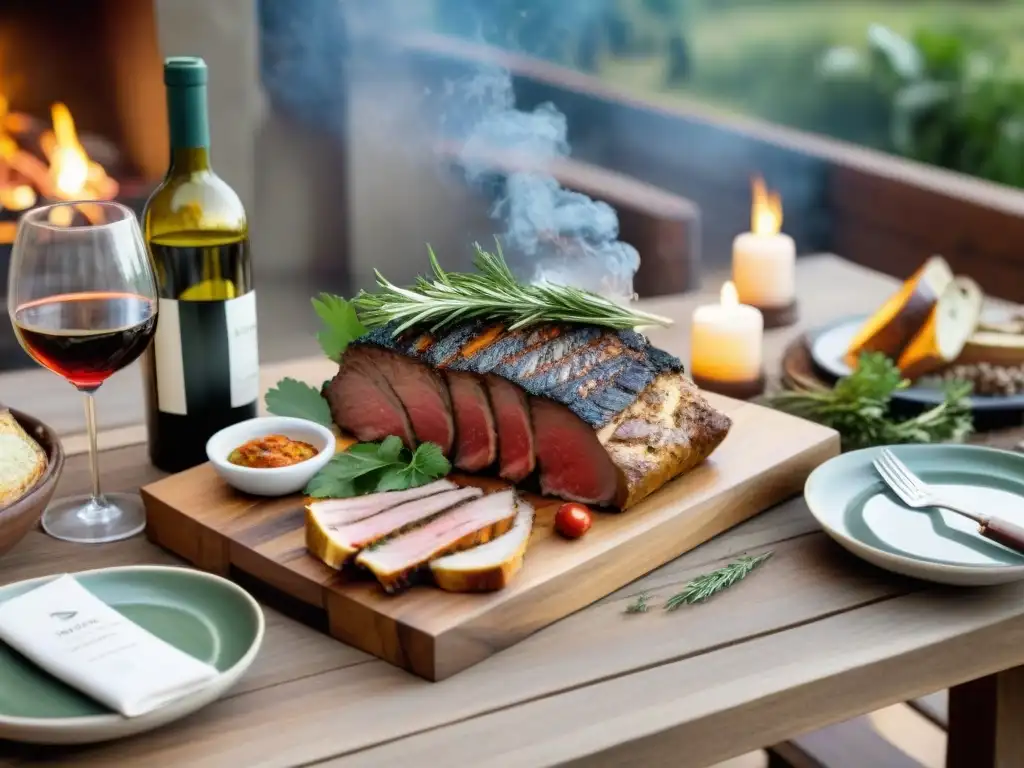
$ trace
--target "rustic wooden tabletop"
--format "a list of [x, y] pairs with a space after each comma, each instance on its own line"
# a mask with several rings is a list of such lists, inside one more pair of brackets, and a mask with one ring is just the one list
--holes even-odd
[[[890, 704], [987, 676], [984, 723], [951, 720], [950, 742], [971, 768], [1024, 765], [1024, 737], [1019, 727], [1024, 710], [1024, 584], [978, 590], [946, 589], [895, 577], [853, 559], [821, 533], [800, 497], [780, 505], [478, 665], [440, 683], [428, 683], [267, 608], [267, 639], [254, 667], [225, 699], [181, 722], [135, 739], [83, 749], [45, 749], [0, 743], [0, 765], [235, 766], [386, 766], [422, 761], [447, 766], [588, 764], [702, 766]], [[801, 323], [766, 335], [766, 361], [776, 363], [785, 345], [804, 330], [844, 315], [872, 310], [895, 287], [893, 280], [827, 255], [798, 262]], [[135, 563], [176, 563], [175, 559], [141, 538], [107, 545], [75, 547], [34, 532], [0, 561], [0, 584], [57, 572]], [[641, 591], [664, 592], [737, 556], [770, 549], [777, 553], [757, 575], [706, 604], [678, 612], [626, 615], [623, 608]], [[160, 476], [146, 461], [140, 387], [118, 405], [125, 418], [101, 437], [101, 469], [106, 490], [132, 490]], [[717, 295], [717, 284], [701, 293], [646, 302], [652, 310], [677, 318], [675, 328], [651, 332], [653, 342], [685, 357], [691, 309]], [[46, 371], [0, 376], [0, 400], [47, 420], [57, 406], [42, 381]], [[71, 454], [56, 495], [84, 492], [89, 484], [85, 441], [69, 423], [65, 443]], [[324, 364], [322, 360], [305, 359], [264, 367], [264, 385]], [[1015, 432], [988, 441], [1015, 442]]]

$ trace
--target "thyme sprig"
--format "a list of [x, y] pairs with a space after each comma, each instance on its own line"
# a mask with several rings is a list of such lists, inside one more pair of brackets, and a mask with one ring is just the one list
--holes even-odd
[[433, 330], [462, 321], [481, 317], [508, 322], [510, 330], [542, 322], [567, 322], [598, 325], [618, 329], [657, 325], [671, 325], [671, 319], [621, 305], [607, 298], [574, 287], [548, 283], [526, 284], [517, 280], [505, 262], [499, 245], [493, 254], [476, 245], [474, 261], [475, 272], [458, 273], [444, 271], [432, 249], [428, 248], [432, 278], [419, 277], [411, 287], [400, 287], [390, 282], [377, 270], [376, 275], [379, 290], [371, 293], [363, 290], [353, 301], [361, 323], [371, 328], [396, 323], [395, 334], [416, 325], [427, 325]]

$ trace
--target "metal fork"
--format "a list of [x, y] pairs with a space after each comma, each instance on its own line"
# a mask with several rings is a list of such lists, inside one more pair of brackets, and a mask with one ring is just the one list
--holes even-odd
[[918, 477], [888, 449], [883, 448], [873, 465], [888, 487], [908, 506], [914, 508], [938, 507], [949, 510], [966, 517], [978, 523], [980, 534], [1018, 552], [1024, 553], [1024, 527], [1018, 526], [1003, 519], [965, 509], [942, 495]]

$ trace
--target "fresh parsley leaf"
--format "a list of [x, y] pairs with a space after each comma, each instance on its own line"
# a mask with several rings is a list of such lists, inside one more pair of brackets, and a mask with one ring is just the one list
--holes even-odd
[[317, 498], [345, 498], [356, 495], [355, 487], [352, 481], [341, 480], [321, 471], [310, 480], [304, 491], [305, 495]]
[[357, 443], [346, 451], [336, 454], [320, 472], [307, 485], [306, 494], [318, 498], [342, 498], [377, 492], [403, 490], [425, 484], [448, 474], [452, 467], [437, 444], [424, 443], [413, 453], [404, 448], [400, 438], [392, 436], [379, 443]]
[[336, 454], [321, 471], [328, 473], [341, 480], [351, 480], [371, 472], [391, 466], [401, 466], [396, 462], [390, 461], [385, 458], [380, 457], [376, 451], [372, 453], [354, 452], [350, 450]]
[[392, 435], [385, 438], [380, 445], [378, 449], [378, 455], [383, 459], [393, 462], [398, 462], [403, 451], [404, 446], [402, 440], [396, 436]]
[[423, 483], [414, 484], [410, 482], [410, 477], [405, 468], [400, 470], [389, 472], [384, 472], [377, 482], [374, 491], [379, 492], [402, 490], [416, 486]]
[[322, 292], [319, 297], [311, 299], [314, 310], [323, 323], [323, 328], [315, 335], [326, 356], [337, 363], [350, 342], [365, 334], [367, 330], [359, 320], [354, 305], [340, 297]]
[[267, 410], [272, 414], [279, 416], [303, 418], [332, 428], [333, 422], [328, 404], [319, 391], [309, 385], [291, 378], [285, 378], [267, 392], [265, 399]]
[[429, 442], [420, 445], [414, 453], [410, 464], [411, 468], [425, 475], [430, 479], [434, 479], [445, 476], [451, 472], [451, 465], [437, 444]]

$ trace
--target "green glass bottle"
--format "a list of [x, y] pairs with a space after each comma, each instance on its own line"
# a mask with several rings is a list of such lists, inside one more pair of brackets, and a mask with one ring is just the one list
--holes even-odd
[[164, 70], [170, 132], [170, 166], [163, 181], [150, 197], [143, 212], [144, 237], [154, 262], [160, 291], [158, 324], [155, 339], [145, 359], [149, 453], [154, 466], [174, 473], [206, 461], [205, 444], [210, 436], [223, 427], [256, 416], [259, 384], [255, 294], [252, 283], [247, 218], [237, 193], [211, 169], [207, 107], [207, 68], [202, 58], [174, 57], [166, 59]]

